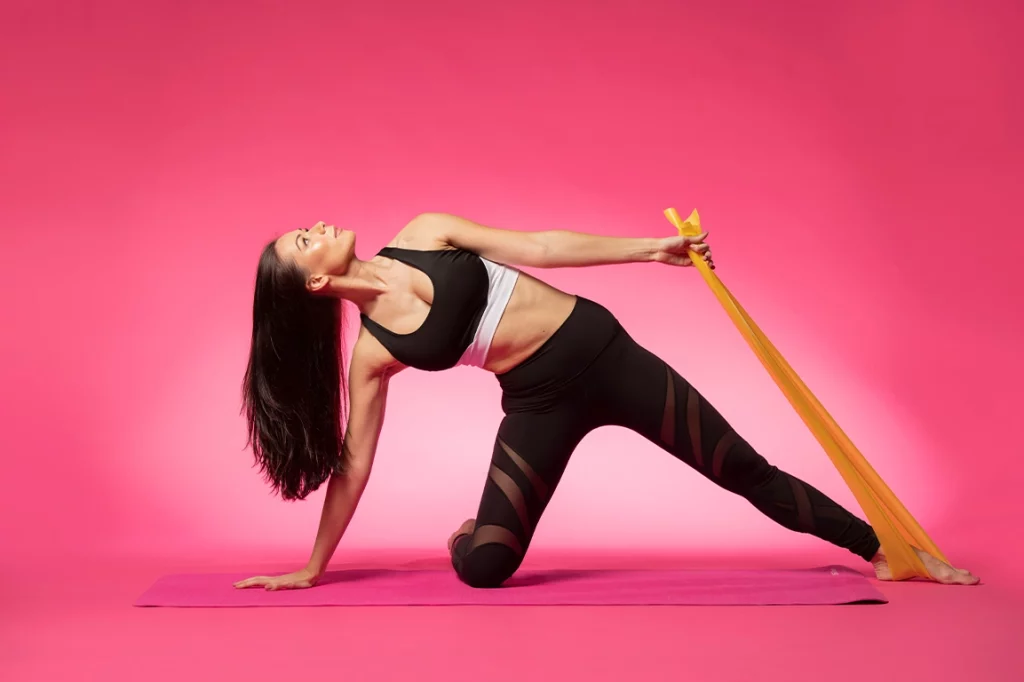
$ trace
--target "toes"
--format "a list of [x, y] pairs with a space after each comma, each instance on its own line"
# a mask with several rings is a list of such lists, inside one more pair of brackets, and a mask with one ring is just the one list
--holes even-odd
[[969, 570], [954, 568], [956, 575], [956, 582], [960, 584], [970, 585], [977, 584], [981, 579], [973, 575]]

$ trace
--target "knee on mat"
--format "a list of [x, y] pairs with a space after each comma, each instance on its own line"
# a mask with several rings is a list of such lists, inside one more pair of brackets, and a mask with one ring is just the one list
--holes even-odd
[[461, 560], [456, 568], [457, 575], [462, 582], [474, 588], [498, 588], [517, 571], [521, 562], [520, 558], [515, 556], [507, 548], [495, 547], [491, 552], [492, 546], [484, 546], [476, 549]]

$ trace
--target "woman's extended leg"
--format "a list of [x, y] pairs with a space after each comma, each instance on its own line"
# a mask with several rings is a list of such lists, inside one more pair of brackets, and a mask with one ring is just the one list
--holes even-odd
[[475, 532], [457, 537], [452, 547], [452, 563], [460, 580], [474, 587], [498, 587], [519, 568], [531, 541], [538, 522], [564, 472], [572, 452], [589, 429], [579, 409], [561, 409], [543, 413], [516, 413], [505, 416], [500, 426], [495, 440], [491, 463], [476, 517]]
[[663, 361], [623, 333], [600, 360], [604, 365], [598, 374], [603, 378], [602, 401], [607, 421], [632, 429], [663, 448], [720, 486], [747, 499], [755, 508], [788, 529], [814, 535], [870, 561], [879, 549], [879, 541], [870, 526], [811, 485], [773, 466], [736, 432], [727, 421], [694, 387]]

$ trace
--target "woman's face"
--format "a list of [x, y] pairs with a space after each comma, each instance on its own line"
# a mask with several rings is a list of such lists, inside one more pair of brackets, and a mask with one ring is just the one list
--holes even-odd
[[354, 256], [355, 233], [319, 222], [310, 228], [298, 229], [284, 234], [276, 240], [276, 249], [282, 260], [291, 260], [313, 278], [345, 275]]

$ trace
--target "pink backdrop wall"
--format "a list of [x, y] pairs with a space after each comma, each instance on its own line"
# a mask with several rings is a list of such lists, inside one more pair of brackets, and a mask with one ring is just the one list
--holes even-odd
[[[1014, 530], [1024, 468], [1019, 437], [1022, 319], [1020, 200], [1022, 129], [1020, 10], [1011, 2], [952, 2], [760, 3], [379, 3], [65, 3], [5, 2], [0, 23], [0, 201], [3, 332], [0, 377], [4, 487], [0, 520], [5, 555], [198, 552], [227, 558], [232, 552], [293, 549], [303, 558], [314, 535], [322, 492], [301, 505], [272, 499], [244, 451], [238, 389], [248, 349], [253, 274], [258, 250], [274, 233], [323, 219], [359, 230], [357, 254], [368, 258], [410, 217], [426, 209], [457, 213], [491, 225], [527, 230], [558, 228], [619, 235], [670, 235], [661, 210], [700, 208], [723, 279], [944, 550], [961, 557]], [[554, 284], [606, 303], [636, 336], [696, 383], [770, 459], [852, 506], [853, 497], [693, 269], [631, 265], [539, 273]], [[500, 410], [495, 379], [463, 367], [441, 375], [409, 372], [395, 380], [374, 476], [343, 547], [438, 547], [476, 507]], [[536, 547], [817, 548], [821, 543], [783, 530], [628, 431], [604, 430], [584, 441], [538, 532]]]

